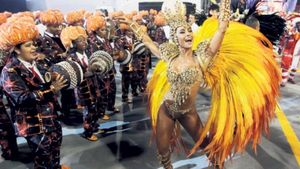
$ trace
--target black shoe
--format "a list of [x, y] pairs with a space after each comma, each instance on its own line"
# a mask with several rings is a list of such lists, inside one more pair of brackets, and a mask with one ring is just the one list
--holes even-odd
[[6, 153], [2, 153], [2, 155], [1, 155], [5, 160], [18, 161], [19, 160], [19, 156], [17, 154], [19, 153], [14, 153], [10, 154]]
[[296, 84], [296, 81], [294, 79], [290, 79], [289, 77], [288, 82], [292, 84]]
[[144, 93], [145, 92], [145, 88], [143, 87], [141, 87], [140, 90], [141, 93]]
[[139, 96], [139, 94], [135, 91], [136, 92], [132, 92], [132, 95], [135, 97]]

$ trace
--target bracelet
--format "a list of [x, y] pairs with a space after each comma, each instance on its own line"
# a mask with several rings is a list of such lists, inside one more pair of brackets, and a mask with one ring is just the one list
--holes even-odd
[[220, 13], [219, 20], [222, 21], [229, 21], [230, 19], [230, 6], [231, 0], [222, 0], [220, 7]]

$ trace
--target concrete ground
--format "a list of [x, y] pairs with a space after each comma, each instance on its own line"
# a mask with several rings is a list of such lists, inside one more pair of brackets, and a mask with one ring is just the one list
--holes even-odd
[[[80, 136], [82, 130], [81, 126], [82, 118], [80, 112], [74, 112], [70, 118], [64, 121], [63, 126], [63, 143], [61, 151], [61, 159], [62, 163], [68, 164], [74, 169], [156, 169], [161, 168], [156, 157], [156, 148], [154, 143], [151, 143], [151, 127], [149, 118], [146, 109], [146, 97], [141, 96], [134, 98], [132, 104], [125, 104], [121, 102], [120, 83], [120, 76], [118, 73], [117, 78], [118, 89], [117, 100], [116, 104], [122, 112], [118, 114], [111, 114], [111, 119], [108, 121], [101, 121], [101, 128], [107, 132], [101, 135], [100, 140], [95, 142], [88, 141]], [[271, 122], [270, 137], [262, 137], [261, 143], [257, 148], [257, 154], [249, 147], [245, 153], [236, 155], [232, 160], [226, 162], [225, 169], [298, 169], [299, 167], [291, 148], [284, 134], [278, 119], [276, 118]], [[280, 103], [289, 122], [297, 137], [300, 138], [300, 77], [298, 73], [297, 78], [298, 85], [289, 84], [283, 89]], [[205, 156], [197, 154], [188, 159], [183, 152], [173, 153], [172, 161], [175, 169], [208, 169], [208, 163]], [[18, 141], [22, 159], [21, 161], [5, 161], [0, 158], [0, 169], [23, 169], [32, 168], [30, 152], [26, 142], [23, 138], [19, 138]], [[209, 93], [200, 93], [197, 106], [200, 117], [205, 118], [210, 105], [210, 98]], [[193, 146], [193, 141], [184, 130], [182, 134], [184, 140], [188, 146]]]

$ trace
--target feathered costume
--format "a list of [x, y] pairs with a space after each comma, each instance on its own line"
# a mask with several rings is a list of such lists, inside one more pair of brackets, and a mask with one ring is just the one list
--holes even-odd
[[[245, 150], [247, 144], [252, 140], [254, 150], [259, 142], [263, 130], [268, 134], [270, 121], [274, 116], [275, 110], [277, 103], [277, 98], [279, 94], [280, 72], [274, 59], [274, 55], [271, 42], [261, 33], [251, 28], [236, 22], [231, 22], [227, 30], [221, 47], [218, 53], [211, 62], [210, 66], [204, 73], [204, 81], [211, 90], [211, 107], [208, 119], [202, 131], [201, 136], [191, 151], [191, 154], [197, 150], [205, 138], [209, 133], [210, 143], [204, 150], [209, 154], [209, 158], [212, 159], [219, 164], [223, 164], [226, 158], [233, 153], [241, 152]], [[170, 85], [167, 78], [167, 62], [160, 60], [157, 65], [152, 77], [148, 84], [149, 98], [149, 105], [153, 129], [155, 134], [158, 112], [160, 106], [166, 93], [170, 90]], [[218, 21], [213, 19], [207, 19], [194, 38], [193, 49], [197, 51], [204, 44], [203, 42], [212, 38], [218, 27]]]

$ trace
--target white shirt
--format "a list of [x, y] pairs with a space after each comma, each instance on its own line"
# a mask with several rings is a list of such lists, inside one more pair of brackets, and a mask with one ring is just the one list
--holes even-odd
[[52, 33], [45, 31], [44, 34], [46, 34], [51, 37], [55, 37], [54, 36]]
[[[88, 58], [86, 54], [85, 53], [85, 52], [82, 54], [78, 52], [76, 52], [76, 54], [80, 61], [82, 65], [88, 65]], [[84, 60], [85, 63], [84, 64], [82, 60]]]
[[37, 68], [36, 66], [36, 62], [34, 61], [33, 60], [32, 64], [18, 57], [18, 60], [31, 72], [32, 72], [31, 69], [32, 67], [33, 69], [37, 74], [43, 83], [45, 83], [44, 79], [40, 72]]
[[192, 32], [196, 32], [199, 26], [195, 23], [193, 23], [191, 27], [192, 28]]
[[[105, 41], [105, 39], [100, 37], [101, 36], [96, 35], [97, 40], [98, 38], [103, 44]], [[110, 44], [113, 49], [114, 47], [114, 43], [112, 41]]]
[[170, 26], [166, 25], [167, 26], [163, 26], [163, 28], [165, 35], [167, 39], [170, 39], [170, 28], [171, 30]]
[[104, 39], [104, 38], [99, 37], [101, 36], [96, 35], [96, 38], [102, 42], [103, 44], [105, 40]]
[[131, 44], [132, 44], [132, 38], [131, 38], [127, 36], [125, 36], [127, 41]]
[[42, 24], [40, 24], [36, 25], [36, 26], [39, 32], [43, 37], [45, 32], [46, 32], [47, 28], [46, 26]]

